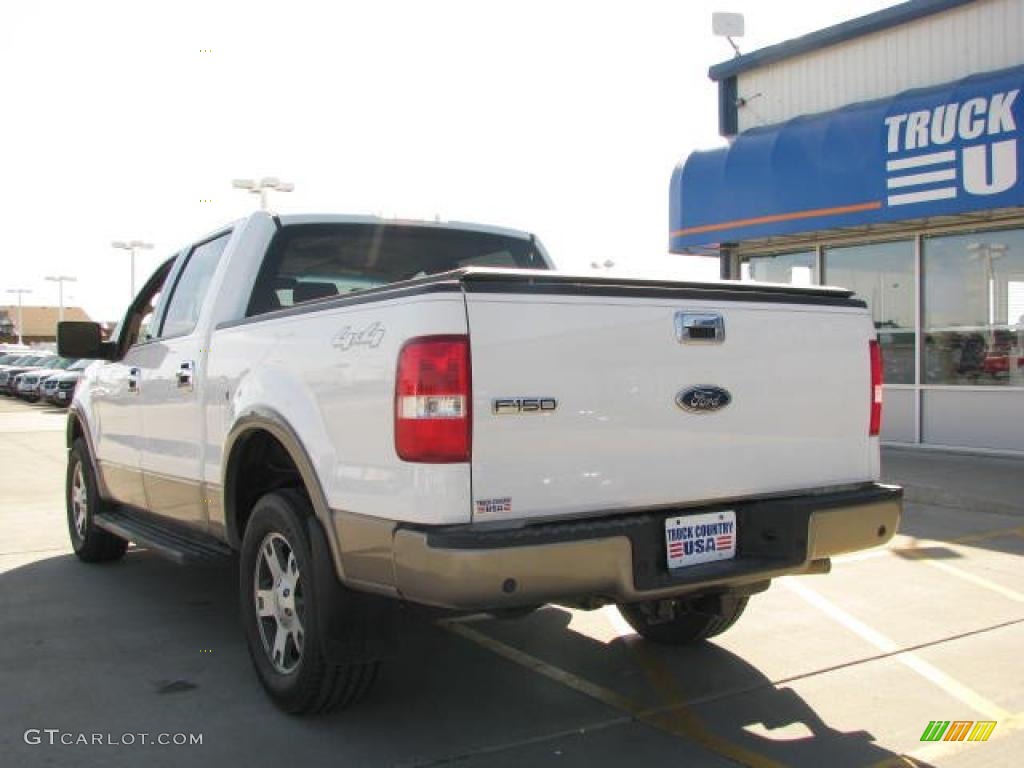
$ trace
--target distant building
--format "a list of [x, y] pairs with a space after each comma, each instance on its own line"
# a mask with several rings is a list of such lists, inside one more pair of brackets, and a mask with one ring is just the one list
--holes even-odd
[[[56, 329], [60, 311], [58, 307], [38, 306], [23, 306], [21, 311], [24, 327], [22, 331], [23, 341], [27, 344], [52, 342], [56, 341]], [[14, 305], [0, 305], [0, 342], [16, 342], [18, 337], [18, 307]], [[64, 320], [88, 321], [91, 319], [81, 307], [64, 307]]]
[[711, 66], [709, 74], [719, 89], [719, 131], [729, 146], [690, 154], [672, 176], [670, 208], [671, 251], [720, 255], [723, 278], [845, 286], [868, 303], [882, 347], [885, 370], [883, 438], [887, 443], [1024, 453], [1024, 45], [1024, 3], [1019, 0], [913, 0]]

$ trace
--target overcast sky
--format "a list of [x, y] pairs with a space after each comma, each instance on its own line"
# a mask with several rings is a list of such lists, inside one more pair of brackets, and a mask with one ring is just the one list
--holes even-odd
[[50, 274], [74, 275], [64, 303], [82, 305], [96, 319], [116, 319], [129, 301], [129, 255], [110, 249], [110, 240], [142, 238], [157, 243], [137, 264], [139, 286], [161, 258], [209, 230], [249, 213], [257, 199], [229, 187], [232, 178], [273, 175], [295, 183], [297, 189], [272, 201], [279, 212], [342, 212], [477, 221], [531, 230], [540, 236], [559, 265], [571, 269], [610, 258], [630, 271], [680, 265], [689, 277], [711, 277], [717, 269], [694, 257], [667, 256], [668, 181], [674, 165], [692, 150], [718, 146], [716, 88], [707, 78], [707, 67], [732, 55], [726, 40], [710, 35], [712, 10], [743, 12], [747, 35], [738, 42], [747, 52], [893, 4], [876, 0], [724, 0], [720, 2], [504, 2], [323, 2], [51, 2], [8, 3], [0, 30], [0, 205], [6, 224], [0, 247], [0, 303], [14, 303], [7, 288], [31, 288], [25, 303], [56, 305], [57, 286], [42, 279]]

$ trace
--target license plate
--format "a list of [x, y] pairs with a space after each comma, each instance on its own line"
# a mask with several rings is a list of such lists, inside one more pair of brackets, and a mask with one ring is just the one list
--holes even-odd
[[65, 400], [67, 396], [65, 392], [61, 392], [59, 393], [58, 394], [58, 399], [63, 400]]
[[714, 512], [670, 518], [665, 521], [665, 529], [668, 569], [674, 569], [704, 563], [735, 558], [737, 534], [734, 509]]

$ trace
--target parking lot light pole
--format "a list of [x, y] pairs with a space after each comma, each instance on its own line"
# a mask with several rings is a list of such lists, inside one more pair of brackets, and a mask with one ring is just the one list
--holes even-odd
[[290, 192], [294, 190], [294, 184], [290, 182], [283, 182], [275, 177], [265, 177], [257, 181], [250, 179], [235, 179], [232, 183], [233, 188], [244, 190], [250, 193], [259, 195], [260, 199], [260, 209], [265, 211], [268, 209], [267, 204], [267, 191], [272, 190], [279, 192]]
[[115, 249], [129, 250], [131, 257], [131, 265], [130, 300], [133, 300], [135, 296], [135, 260], [136, 250], [141, 249], [151, 249], [155, 246], [151, 243], [139, 240], [133, 240], [129, 241], [115, 241], [110, 244]]
[[18, 296], [18, 329], [17, 333], [18, 337], [18, 344], [23, 346], [23, 328], [22, 305], [22, 296], [32, 292], [31, 289], [18, 288], [20, 289], [8, 289], [6, 293], [17, 294]]
[[58, 322], [62, 322], [64, 318], [64, 305], [63, 286], [65, 282], [74, 282], [78, 279], [72, 276], [60, 275], [55, 276], [46, 276], [45, 280], [58, 283], [59, 287], [59, 317]]

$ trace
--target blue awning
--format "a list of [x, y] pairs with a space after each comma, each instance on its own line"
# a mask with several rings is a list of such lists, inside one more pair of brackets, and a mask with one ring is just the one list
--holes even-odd
[[1020, 146], [1024, 116], [1024, 66], [975, 76], [947, 85], [905, 92], [889, 99], [854, 105], [830, 113], [798, 118], [781, 125], [752, 129], [740, 134], [729, 147], [692, 153], [673, 173], [670, 188], [670, 251], [684, 252], [757, 238], [1024, 205], [1024, 150]]

